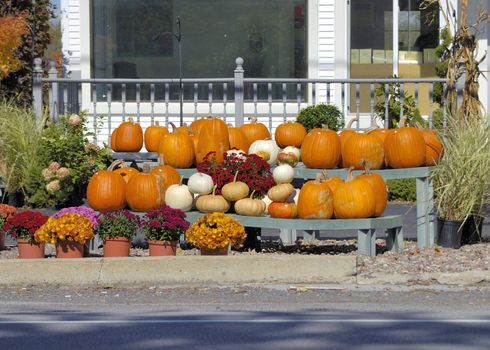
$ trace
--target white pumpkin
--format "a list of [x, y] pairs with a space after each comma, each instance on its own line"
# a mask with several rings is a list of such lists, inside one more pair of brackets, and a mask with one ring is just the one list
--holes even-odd
[[268, 207], [272, 202], [272, 201], [266, 194], [262, 199], [262, 200], [265, 204], [265, 207], [264, 214], [268, 214]]
[[277, 160], [277, 154], [279, 153], [280, 149], [277, 145], [275, 141], [271, 140], [255, 140], [251, 145], [248, 152], [250, 154], [258, 154], [259, 152], [268, 154], [269, 159], [266, 161], [270, 164], [275, 164]]
[[203, 173], [196, 173], [191, 175], [188, 181], [188, 188], [192, 193], [201, 195], [205, 195], [211, 193], [214, 185], [212, 177], [207, 174]]
[[180, 209], [184, 211], [189, 211], [192, 209], [194, 201], [194, 196], [189, 190], [188, 185], [179, 184], [175, 184], [168, 187], [165, 194], [165, 204], [172, 208], [176, 209]]
[[246, 152], [242, 150], [238, 149], [231, 149], [226, 152], [226, 155], [231, 156], [235, 156], [239, 159], [240, 159], [244, 160], [245, 158]]
[[286, 183], [290, 183], [293, 181], [294, 177], [294, 169], [291, 165], [287, 164], [279, 164], [273, 171], [273, 177], [276, 183], [279, 184]]
[[300, 153], [300, 149], [296, 148], [298, 147], [290, 146], [288, 146], [283, 149], [283, 152], [287, 153], [291, 153], [295, 154], [299, 162], [300, 158], [301, 160]]

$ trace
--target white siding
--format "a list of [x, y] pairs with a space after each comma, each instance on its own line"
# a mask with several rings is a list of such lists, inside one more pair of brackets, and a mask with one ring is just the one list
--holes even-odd
[[[61, 17], [62, 33], [63, 55], [67, 62], [67, 71], [80, 71], [81, 51], [80, 32], [81, 34], [80, 19], [80, 0], [61, 0]], [[89, 28], [84, 29], [89, 31]]]
[[[334, 42], [335, 34], [335, 0], [318, 0], [318, 33], [318, 46], [317, 50], [318, 56], [318, 78], [324, 79], [329, 78], [334, 78], [335, 54], [335, 46]], [[318, 87], [317, 102], [327, 102], [327, 87], [323, 85]], [[333, 104], [334, 98], [335, 86], [331, 85], [331, 101]]]

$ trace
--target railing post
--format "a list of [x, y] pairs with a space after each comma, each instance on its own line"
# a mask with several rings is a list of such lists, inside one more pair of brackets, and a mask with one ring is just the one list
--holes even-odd
[[43, 73], [42, 64], [42, 60], [39, 58], [34, 59], [33, 79], [32, 86], [33, 110], [39, 123], [40, 119], [41, 121], [42, 115], [42, 108], [43, 110], [42, 101], [42, 77]]
[[[58, 82], [50, 82], [49, 91], [49, 99], [50, 113], [50, 117], [53, 122], [58, 122], [59, 110], [59, 101]], [[48, 74], [49, 79], [56, 79], [58, 76], [58, 72], [56, 68], [56, 63], [54, 60], [50, 60], [50, 68]]]
[[243, 80], [244, 76], [244, 72], [243, 65], [244, 61], [241, 57], [237, 57], [235, 62], [236, 64], [236, 68], [234, 71], [235, 98], [235, 126], [239, 126], [244, 124], [244, 84]]

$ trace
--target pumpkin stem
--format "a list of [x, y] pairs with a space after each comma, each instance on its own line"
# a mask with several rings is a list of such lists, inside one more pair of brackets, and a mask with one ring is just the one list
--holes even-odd
[[173, 122], [169, 122], [169, 125], [173, 126], [172, 127], [172, 132], [175, 133], [173, 134], [178, 133], [177, 131], [177, 127], [176, 126]]
[[421, 122], [416, 121], [418, 122], [415, 122], [415, 125], [417, 129], [422, 130], [424, 129], [420, 123]]
[[327, 124], [322, 124], [321, 128], [325, 130], [328, 130], [329, 128]]
[[158, 128], [160, 126], [160, 122], [158, 121], [156, 121], [155, 124]]
[[217, 187], [217, 185], [214, 185], [213, 188], [212, 194], [214, 197]]
[[254, 193], [255, 195], [256, 190], [253, 190], [249, 198], [252, 199], [253, 199]]
[[164, 157], [163, 153], [162, 153], [158, 155], [158, 166], [164, 166], [165, 164]]
[[128, 120], [129, 123], [134, 123], [134, 119], [131, 117], [129, 117]]
[[233, 124], [229, 123], [227, 123], [227, 127], [229, 128], [232, 128], [233, 126]]
[[113, 171], [116, 167], [121, 165], [125, 163], [124, 160], [120, 159], [113, 161], [108, 168], [109, 171]]
[[367, 175], [371, 174], [371, 170], [370, 167], [367, 162], [363, 159], [361, 159], [361, 163], [363, 166], [365, 171], [363, 172]]
[[347, 181], [352, 181], [354, 179], [353, 174], [354, 167], [352, 165], [348, 170]]
[[400, 118], [399, 124], [399, 128], [405, 127], [406, 122], [407, 118], [408, 117], [403, 116], [405, 117]]
[[250, 124], [257, 124], [257, 117], [252, 117], [250, 120]]
[[321, 179], [322, 175], [321, 173], [317, 173], [316, 175], [315, 182], [317, 184], [321, 183]]
[[145, 174], [149, 174], [151, 169], [150, 170], [150, 166], [147, 162], [146, 165], [145, 163], [143, 167], [143, 171]]
[[182, 186], [182, 181], [183, 183], [184, 176], [182, 176], [180, 177], [179, 186]]
[[237, 178], [239, 173], [239, 171], [236, 171], [233, 182], [237, 182]]
[[328, 174], [328, 170], [327, 169], [323, 169], [322, 171], [322, 175], [325, 180], [328, 180], [329, 176]]
[[377, 125], [373, 125], [373, 126], [368, 127], [370, 128], [365, 129], [364, 133], [367, 134], [369, 134], [375, 130], [377, 130], [379, 127]]
[[345, 128], [346, 129], [352, 129], [352, 126], [354, 122], [358, 121], [358, 118], [356, 117], [354, 118], [353, 118], [350, 120]]

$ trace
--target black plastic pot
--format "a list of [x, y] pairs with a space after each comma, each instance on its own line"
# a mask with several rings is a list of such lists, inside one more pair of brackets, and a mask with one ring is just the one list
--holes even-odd
[[484, 217], [480, 216], [470, 216], [466, 221], [463, 226], [462, 231], [462, 238], [461, 243], [462, 245], [479, 243], [481, 240], [481, 236], [483, 225]]
[[8, 195], [8, 205], [15, 207], [22, 207], [24, 204], [24, 198], [22, 192], [9, 192]]
[[441, 246], [446, 248], [450, 248], [459, 249], [461, 245], [461, 240], [463, 228], [463, 221], [451, 221], [439, 218], [437, 220], [438, 227], [437, 236], [437, 243]]

